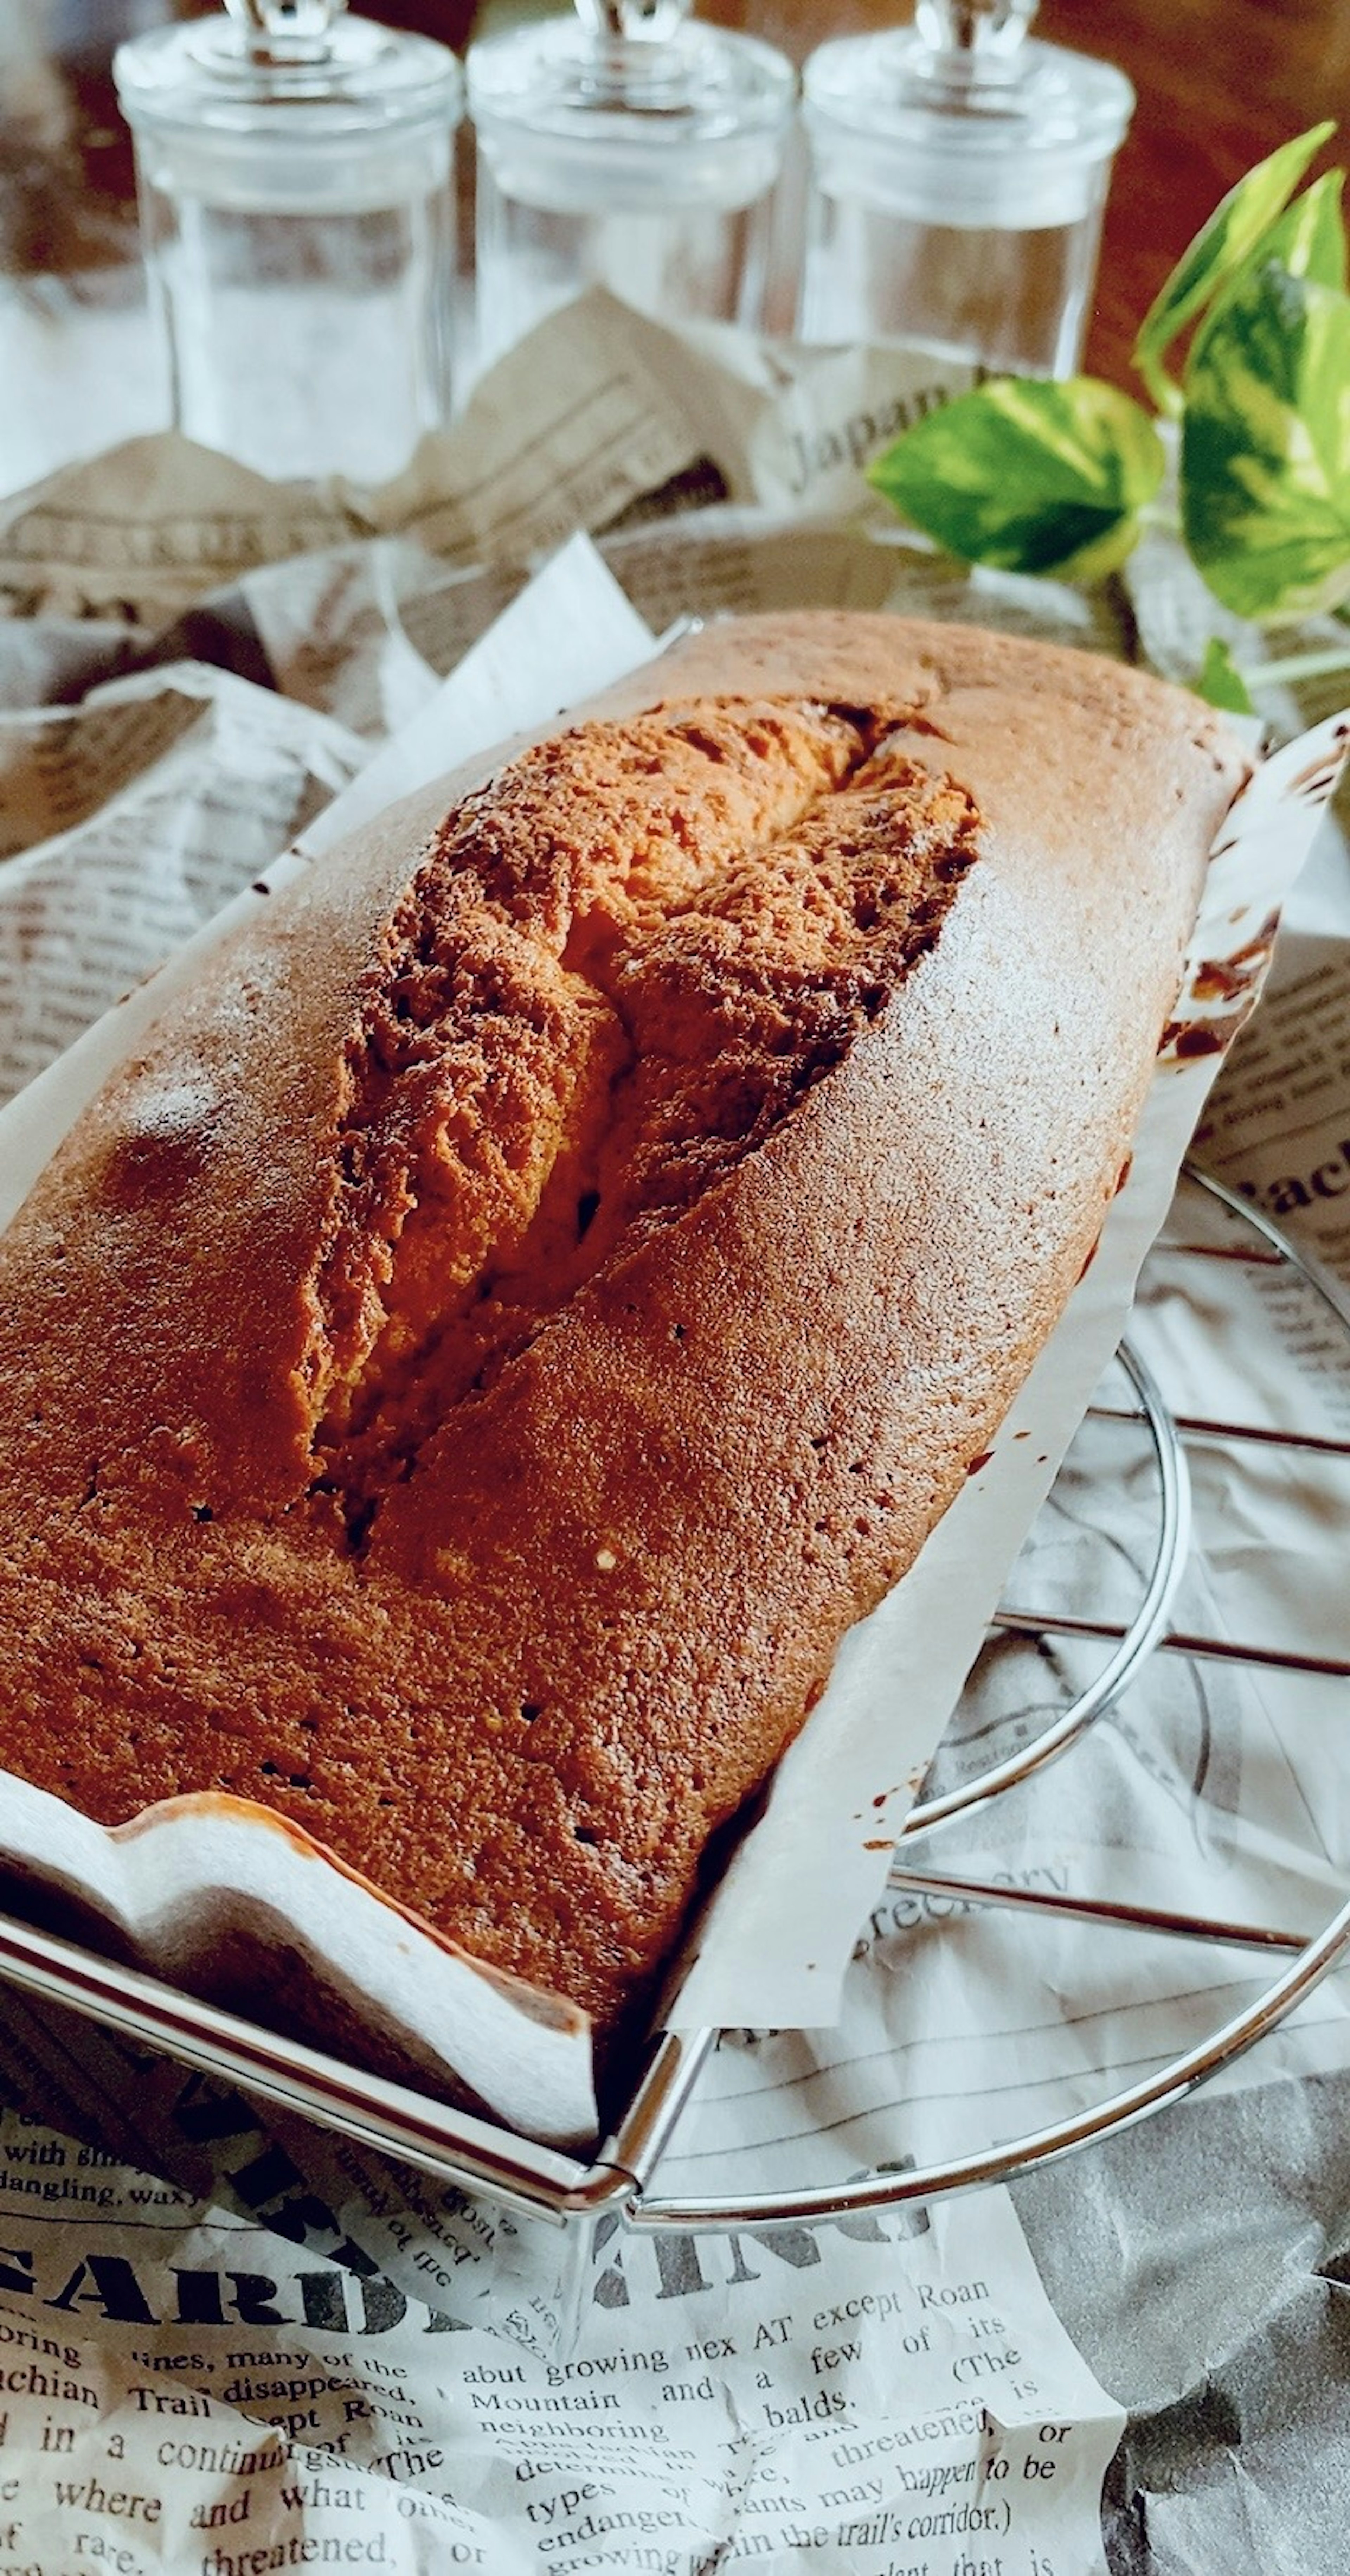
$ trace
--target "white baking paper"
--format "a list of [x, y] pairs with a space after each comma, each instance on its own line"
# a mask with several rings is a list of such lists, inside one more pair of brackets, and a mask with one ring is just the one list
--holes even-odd
[[[1116, 1201], [1102, 1246], [984, 1471], [968, 1485], [902, 1587], [846, 1644], [834, 1682], [783, 1767], [764, 1819], [741, 1846], [681, 1973], [671, 2015], [683, 2025], [761, 2023], [810, 2028], [837, 2017], [839, 1988], [858, 1928], [884, 1883], [891, 1845], [976, 1652], [1006, 1572], [1124, 1323], [1141, 1258], [1166, 1209], [1178, 1163], [1218, 1058], [1161, 1066], [1129, 1183]], [[476, 2015], [473, 1966], [389, 1908], [385, 1943], [379, 1917], [322, 1897], [323, 1871], [295, 1836], [273, 1890], [273, 1914], [304, 1954], [322, 1960], [385, 2032], [421, 2028], [435, 2057], [512, 2125], [556, 2143], [580, 2141], [593, 2121], [581, 2018], [510, 2008], [496, 1979], [483, 2016]], [[336, 804], [320, 827], [260, 883], [273, 889], [298, 867], [320, 864], [329, 839], [503, 731], [549, 721], [571, 694], [596, 687], [644, 657], [646, 632], [584, 538], [575, 540]], [[1212, 868], [1191, 966], [1228, 954], [1276, 910], [1305, 843], [1328, 759], [1304, 746], [1259, 778], [1225, 830], [1223, 856]], [[86, 1099], [229, 926], [266, 895], [254, 887], [13, 1103], [0, 1126], [8, 1216]], [[179, 1896], [173, 1920], [192, 1925], [191, 1888], [219, 1889], [219, 1806], [185, 1799], [157, 1812], [128, 1849], [156, 1848]], [[122, 1867], [115, 1886], [90, 1891], [154, 1963], [163, 1955], [145, 1885]], [[22, 1859], [29, 1872], [41, 1866], [31, 1820], [50, 1805], [63, 1885], [79, 1885], [64, 1808], [29, 1792]], [[261, 1821], [260, 1884], [276, 1851], [276, 1831]], [[197, 1913], [198, 1938], [209, 1946], [213, 1911]], [[231, 1811], [230, 1832], [250, 1831], [242, 1807]], [[191, 1976], [181, 1946], [168, 1955]]]
[[301, 836], [300, 846], [307, 856], [319, 855], [399, 798], [414, 792], [509, 734], [545, 728], [569, 706], [593, 696], [652, 656], [657, 640], [586, 538], [573, 537], [455, 664], [452, 679], [387, 742]]

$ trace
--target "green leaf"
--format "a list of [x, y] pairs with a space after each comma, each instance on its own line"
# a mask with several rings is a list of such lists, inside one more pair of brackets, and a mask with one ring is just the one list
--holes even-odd
[[1339, 292], [1346, 288], [1347, 248], [1341, 201], [1346, 173], [1338, 169], [1325, 173], [1288, 206], [1263, 239], [1249, 266], [1278, 262], [1296, 276], [1307, 278]]
[[1160, 409], [1174, 413], [1178, 407], [1177, 390], [1161, 365], [1164, 354], [1188, 323], [1209, 304], [1220, 287], [1251, 258], [1325, 141], [1335, 129], [1328, 120], [1283, 145], [1243, 177], [1216, 208], [1165, 283], [1141, 325], [1135, 341], [1134, 360]]
[[901, 513], [955, 555], [1004, 569], [1092, 580], [1117, 567], [1136, 541], [1138, 510], [1155, 495], [1164, 472], [1164, 453], [1156, 428], [1141, 406], [1111, 386], [1088, 377], [1056, 382], [1009, 378], [979, 386], [925, 417], [868, 467], [868, 478]]
[[1281, 263], [1262, 260], [1240, 279], [1208, 321], [1188, 363], [1181, 461], [1182, 528], [1194, 562], [1225, 606], [1250, 619], [1316, 614], [1350, 595], [1350, 298], [1313, 277], [1296, 277]]
[[1250, 714], [1254, 712], [1253, 703], [1245, 681], [1233, 662], [1227, 643], [1219, 636], [1211, 636], [1207, 645], [1201, 670], [1194, 684], [1195, 691], [1213, 707], [1233, 713]]

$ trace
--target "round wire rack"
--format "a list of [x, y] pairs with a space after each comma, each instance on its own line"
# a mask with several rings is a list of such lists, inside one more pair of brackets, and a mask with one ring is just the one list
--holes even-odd
[[[1191, 1527], [1190, 1483], [1184, 1442], [1190, 1436], [1266, 1444], [1350, 1459], [1350, 1442], [1318, 1434], [1170, 1413], [1144, 1363], [1126, 1345], [1119, 1354], [1153, 1446], [1158, 1478], [1158, 1519], [1154, 1557], [1138, 1610], [1127, 1624], [1004, 1608], [997, 1625], [1028, 1634], [1105, 1639], [1112, 1647], [1104, 1666], [1061, 1714], [1017, 1751], [943, 1794], [923, 1799], [909, 1813], [890, 1881], [892, 1888], [980, 1907], [997, 1907], [1096, 1927], [1176, 1937], [1285, 1961], [1257, 1998], [1158, 2070], [1083, 2110], [998, 2145], [924, 2164], [801, 2188], [715, 2196], [662, 2195], [652, 2185], [716, 2034], [699, 2032], [680, 2048], [671, 2097], [633, 2137], [621, 2129], [602, 2153], [629, 2170], [634, 2187], [623, 2214], [642, 2229], [712, 2230], [785, 2224], [806, 2225], [933, 2200], [1008, 2180], [1088, 2146], [1180, 2100], [1273, 2031], [1340, 1959], [1350, 1941], [1350, 1895], [1316, 1936], [1169, 1909], [1006, 1885], [909, 1865], [904, 1846], [980, 1808], [1065, 1754], [1122, 1694], [1159, 1648], [1249, 1666], [1346, 1675], [1350, 1664], [1171, 1629], [1168, 1619], [1186, 1563]], [[1350, 1294], [1261, 1210], [1211, 1176], [1187, 1165], [1187, 1177], [1256, 1234], [1270, 1255], [1291, 1268], [1350, 1337]]]

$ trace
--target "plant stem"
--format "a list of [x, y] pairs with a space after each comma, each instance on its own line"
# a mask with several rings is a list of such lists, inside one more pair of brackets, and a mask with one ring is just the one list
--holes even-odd
[[1333, 647], [1263, 663], [1242, 673], [1249, 687], [1255, 689], [1288, 684], [1330, 676], [1342, 670], [1350, 671], [1350, 643], [1340, 647]]

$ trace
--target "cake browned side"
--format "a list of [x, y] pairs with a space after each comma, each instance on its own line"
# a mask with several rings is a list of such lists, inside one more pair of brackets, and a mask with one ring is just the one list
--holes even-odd
[[573, 1998], [611, 2026], [646, 1988], [679, 1932], [710, 1836], [758, 1788], [819, 1691], [843, 1632], [901, 1574], [991, 1435], [1094, 1244], [1149, 1078], [1210, 844], [1242, 764], [1193, 700], [1105, 662], [960, 629], [824, 614], [716, 628], [637, 676], [565, 731], [396, 810], [259, 911], [85, 1113], [0, 1246], [0, 1759], [106, 1823], [179, 1791], [220, 1788], [278, 1809], [477, 1956]]

